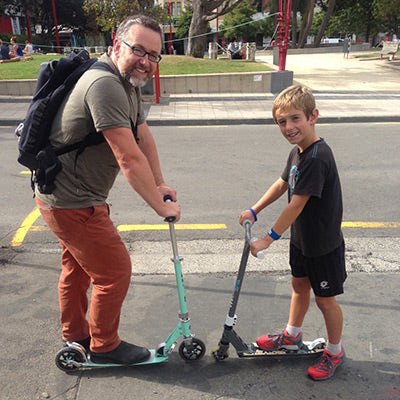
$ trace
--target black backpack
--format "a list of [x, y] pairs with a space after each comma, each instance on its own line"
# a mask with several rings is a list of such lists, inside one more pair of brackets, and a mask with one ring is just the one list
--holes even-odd
[[98, 144], [105, 141], [104, 136], [93, 132], [81, 141], [56, 150], [52, 146], [49, 141], [50, 130], [55, 116], [62, 102], [75, 85], [81, 76], [90, 68], [100, 69], [113, 72], [112, 68], [104, 63], [97, 63], [97, 58], [91, 58], [86, 49], [78, 52], [72, 52], [68, 57], [50, 61], [41, 65], [34, 94], [25, 118], [16, 129], [15, 133], [19, 137], [18, 146], [19, 151], [18, 162], [31, 170], [31, 186], [33, 190], [36, 182], [39, 192], [45, 194], [51, 194], [55, 188], [54, 182], [57, 174], [61, 171], [61, 162], [57, 159], [59, 155], [78, 149], [77, 158], [87, 146]]

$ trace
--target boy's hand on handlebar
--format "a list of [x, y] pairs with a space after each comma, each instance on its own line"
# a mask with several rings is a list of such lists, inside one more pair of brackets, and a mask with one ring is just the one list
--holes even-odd
[[269, 247], [272, 242], [272, 240], [270, 241], [267, 236], [264, 238], [260, 239], [253, 242], [252, 243], [250, 247], [251, 254], [255, 257], [257, 257], [257, 253], [261, 252]]
[[243, 225], [244, 221], [249, 220], [254, 224], [255, 220], [253, 215], [251, 211], [249, 210], [245, 210], [240, 214], [239, 221], [240, 224]]

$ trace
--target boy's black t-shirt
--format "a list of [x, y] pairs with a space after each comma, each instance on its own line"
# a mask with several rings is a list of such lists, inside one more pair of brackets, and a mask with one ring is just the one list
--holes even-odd
[[291, 243], [300, 249], [305, 257], [316, 257], [324, 255], [336, 249], [342, 242], [343, 238], [341, 228], [342, 216], [343, 212], [341, 186], [335, 161], [332, 151], [324, 140], [320, 139], [302, 152], [296, 147], [290, 152], [287, 164], [281, 176], [284, 181], [288, 182], [288, 198], [289, 202], [294, 194], [311, 196], [302, 212], [291, 226]]

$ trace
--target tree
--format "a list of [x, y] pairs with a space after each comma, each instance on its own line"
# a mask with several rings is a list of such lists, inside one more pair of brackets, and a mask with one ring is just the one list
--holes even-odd
[[187, 53], [189, 55], [198, 58], [203, 58], [207, 42], [205, 34], [206, 34], [209, 22], [215, 19], [219, 16], [225, 15], [245, 0], [192, 0], [192, 5], [193, 15], [189, 31], [189, 41]]
[[372, 2], [373, 10], [373, 14], [377, 19], [379, 21], [383, 31], [391, 32], [399, 34], [400, 30], [400, 12], [399, 14], [400, 6], [400, 0], [375, 0]]
[[154, 7], [152, 6], [153, 2], [150, 0], [137, 0], [133, 1], [129, 0], [121, 0], [117, 1], [113, 0], [84, 0], [83, 4], [83, 8], [87, 16], [95, 17], [96, 23], [100, 30], [105, 32], [110, 31], [115, 31], [119, 23], [128, 16], [140, 13], [151, 16], [161, 23], [166, 20], [166, 13], [160, 6]]
[[328, 0], [328, 7], [326, 8], [326, 12], [324, 18], [322, 22], [314, 43], [314, 47], [319, 47], [321, 42], [322, 37], [325, 31], [329, 21], [334, 11], [336, 3], [336, 0]]
[[305, 15], [303, 17], [301, 28], [299, 36], [299, 40], [298, 47], [303, 48], [304, 48], [307, 38], [308, 33], [311, 27], [314, 13], [315, 1], [316, 0], [309, 0], [306, 11]]
[[184, 38], [188, 37], [189, 31], [190, 26], [193, 14], [192, 8], [191, 7], [185, 6], [180, 19], [179, 20], [177, 25], [177, 29], [175, 35], [176, 38]]
[[249, 22], [253, 21], [251, 17], [256, 13], [256, 8], [251, 6], [248, 2], [243, 2], [237, 6], [234, 10], [229, 13], [225, 15], [223, 23], [220, 29], [224, 30], [223, 35], [224, 37], [229, 39], [234, 37], [243, 39], [247, 41], [253, 39], [256, 35], [257, 31], [257, 27], [249, 23]]

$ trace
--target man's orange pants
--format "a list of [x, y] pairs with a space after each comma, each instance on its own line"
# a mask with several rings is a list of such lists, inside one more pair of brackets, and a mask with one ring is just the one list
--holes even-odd
[[[37, 205], [45, 222], [57, 237], [60, 243], [62, 251], [61, 265], [62, 269], [58, 287], [63, 339], [69, 341], [81, 340], [91, 336], [91, 350], [95, 352], [109, 352], [119, 345], [118, 329], [122, 304], [129, 287], [132, 267], [128, 252], [109, 216], [109, 209], [107, 204], [83, 209], [61, 209], [52, 207], [35, 198]], [[87, 321], [88, 299], [87, 292], [91, 282], [92, 287], [89, 316]]]

